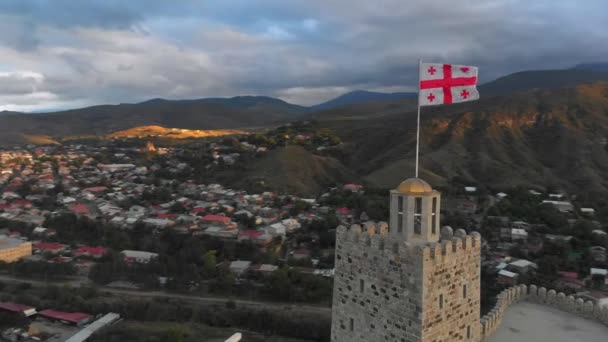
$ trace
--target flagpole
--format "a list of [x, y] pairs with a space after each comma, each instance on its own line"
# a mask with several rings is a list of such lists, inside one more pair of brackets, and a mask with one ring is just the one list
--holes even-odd
[[422, 62], [420, 58], [418, 61], [419, 70], [418, 68], [418, 88], [417, 111], [417, 122], [416, 143], [416, 147], [415, 168], [415, 177], [418, 178], [419, 172], [419, 155], [420, 133], [420, 73]]

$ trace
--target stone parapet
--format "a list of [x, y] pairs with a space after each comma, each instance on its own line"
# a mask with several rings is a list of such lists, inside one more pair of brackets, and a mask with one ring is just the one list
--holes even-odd
[[497, 302], [494, 308], [480, 320], [482, 335], [482, 341], [484, 341], [493, 334], [502, 322], [505, 311], [513, 304], [522, 300], [526, 300], [531, 302], [550, 306], [583, 318], [593, 320], [608, 326], [608, 307], [603, 308], [590, 301], [586, 301], [564, 293], [532, 285], [529, 288], [525, 285], [518, 285], [502, 291], [497, 297]]
[[379, 253], [390, 259], [405, 257], [420, 256], [426, 261], [431, 261], [435, 263], [441, 263], [442, 261], [469, 255], [471, 251], [479, 252], [481, 247], [481, 235], [475, 231], [467, 235], [464, 230], [457, 230], [455, 234], [448, 239], [444, 237], [441, 242], [434, 243], [434, 242], [423, 244], [413, 244], [403, 241], [398, 241], [389, 235], [386, 223], [366, 222], [362, 228], [360, 225], [352, 225], [350, 229], [343, 226], [337, 227], [337, 242], [355, 249], [363, 248], [375, 254]]

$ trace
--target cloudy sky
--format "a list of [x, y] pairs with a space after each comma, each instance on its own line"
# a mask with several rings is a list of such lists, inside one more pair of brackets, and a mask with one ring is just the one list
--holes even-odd
[[482, 82], [519, 70], [569, 67], [577, 63], [608, 60], [608, 6], [605, 0], [268, 0], [1, 0], [0, 8], [0, 110], [40, 111], [109, 103], [136, 102], [157, 97], [174, 99], [245, 95], [266, 95], [305, 105], [318, 103], [350, 90], [402, 91], [415, 89], [417, 58], [431, 61], [479, 65]]

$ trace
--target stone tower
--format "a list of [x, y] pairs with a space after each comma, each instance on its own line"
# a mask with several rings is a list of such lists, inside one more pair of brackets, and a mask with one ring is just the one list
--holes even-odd
[[447, 227], [440, 230], [440, 194], [422, 179], [407, 179], [390, 193], [390, 228], [384, 223], [366, 223], [364, 227], [355, 224], [349, 229], [340, 225], [337, 230], [336, 255], [332, 320], [332, 342], [419, 342], [481, 341], [480, 308], [480, 254], [481, 236], [475, 232], [468, 236], [464, 230], [457, 230], [455, 234]]

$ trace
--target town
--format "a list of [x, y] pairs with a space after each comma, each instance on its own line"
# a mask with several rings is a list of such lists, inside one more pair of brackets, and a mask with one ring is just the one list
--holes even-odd
[[[208, 182], [217, 170], [235, 168], [259, 154], [267, 153], [278, 145], [300, 144], [319, 153], [340, 147], [340, 140], [327, 132], [313, 133], [307, 123], [249, 135], [210, 138], [180, 145], [158, 147], [145, 136], [99, 142], [65, 144], [61, 146], [22, 146], [0, 151], [0, 326], [4, 340], [80, 341], [104, 334], [128, 334], [129, 320], [135, 316], [129, 309], [113, 303], [122, 298], [148, 294], [178, 295], [190, 302], [195, 298], [214, 298], [216, 311], [229, 311], [245, 300], [259, 303], [298, 303], [328, 309], [331, 302], [336, 226], [388, 221], [387, 189], [376, 189], [357, 183], [335, 184], [317, 196], [305, 196], [264, 189], [259, 192]], [[493, 308], [498, 292], [517, 284], [533, 284], [554, 288], [608, 307], [608, 278], [606, 217], [585, 195], [525, 188], [504, 189], [499, 192], [456, 180], [444, 189], [443, 225], [482, 233], [482, 309]], [[330, 319], [326, 313], [315, 318], [289, 317], [291, 324], [315, 329], [282, 330], [228, 318], [220, 325], [259, 334], [281, 334], [304, 340], [328, 340]], [[195, 321], [196, 313], [172, 313], [170, 302], [157, 302], [155, 311], [136, 316], [138, 321]], [[199, 322], [217, 326], [208, 315]], [[163, 333], [180, 333], [179, 328], [169, 327]], [[251, 189], [264, 188], [259, 184], [251, 184]]]

